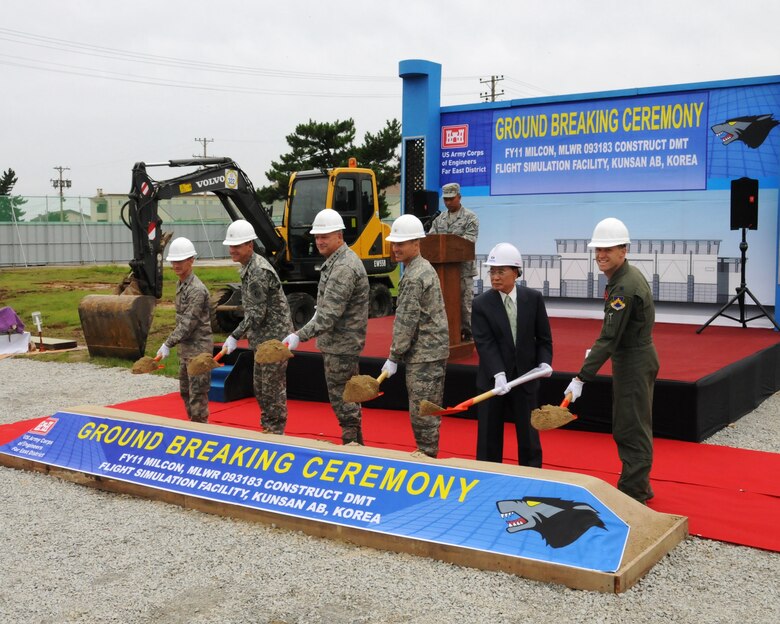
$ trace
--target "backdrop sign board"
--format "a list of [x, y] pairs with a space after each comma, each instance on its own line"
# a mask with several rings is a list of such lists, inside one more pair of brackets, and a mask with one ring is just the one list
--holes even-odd
[[[542, 291], [546, 297], [598, 298], [600, 272], [586, 246], [596, 223], [608, 216], [625, 221], [633, 241], [628, 254], [649, 280], [655, 301], [713, 304], [725, 304], [739, 284], [741, 268], [740, 232], [731, 229], [731, 181], [745, 177], [759, 181], [757, 229], [750, 232], [746, 280], [759, 302], [780, 307], [780, 226], [780, 76], [749, 79], [439, 107], [440, 130], [428, 140], [440, 158], [436, 171], [426, 172], [426, 178], [438, 178], [439, 186], [452, 182], [460, 183], [463, 205], [477, 213], [480, 224], [476, 255], [486, 254], [496, 243], [508, 241], [516, 245], [528, 260], [524, 272], [525, 285]], [[416, 113], [405, 104], [405, 118]]]
[[341, 452], [223, 435], [204, 431], [63, 411], [45, 419], [25, 433], [0, 448], [0, 453], [57, 467], [218, 502], [391, 535], [599, 572], [615, 572], [620, 567], [630, 527], [586, 488], [572, 484], [449, 466]]

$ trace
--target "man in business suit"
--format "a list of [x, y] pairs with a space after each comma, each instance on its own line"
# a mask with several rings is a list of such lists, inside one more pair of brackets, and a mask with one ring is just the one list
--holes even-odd
[[507, 379], [513, 379], [544, 363], [550, 365], [552, 361], [552, 337], [543, 297], [538, 291], [515, 284], [522, 273], [522, 257], [517, 248], [508, 243], [500, 243], [491, 250], [485, 263], [490, 269], [491, 289], [474, 299], [472, 315], [472, 331], [479, 358], [477, 386], [481, 393], [492, 388], [498, 396], [478, 405], [478, 432], [476, 456], [477, 460], [503, 462], [504, 414], [508, 409], [516, 428], [520, 466], [542, 467], [542, 451], [538, 432], [530, 424], [530, 410], [538, 405], [538, 379], [511, 389], [507, 386]]

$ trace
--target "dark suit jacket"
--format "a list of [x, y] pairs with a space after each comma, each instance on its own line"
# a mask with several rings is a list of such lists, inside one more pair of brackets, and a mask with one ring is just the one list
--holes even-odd
[[[472, 333], [479, 357], [479, 364], [477, 376], [477, 387], [484, 390], [492, 389], [495, 383], [494, 374], [504, 371], [509, 381], [542, 363], [552, 364], [552, 337], [543, 297], [538, 291], [517, 284], [517, 340], [513, 347], [510, 325], [503, 302], [502, 294], [492, 289], [476, 297], [473, 302], [472, 317]], [[519, 386], [530, 394], [538, 388], [539, 379]]]

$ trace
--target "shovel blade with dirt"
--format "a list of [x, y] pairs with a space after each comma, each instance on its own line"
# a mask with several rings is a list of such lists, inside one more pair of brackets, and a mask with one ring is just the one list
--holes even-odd
[[157, 365], [161, 358], [160, 356], [156, 356], [153, 358], [149, 356], [144, 356], [134, 362], [131, 371], [134, 374], [146, 374], [165, 367]]
[[258, 345], [255, 352], [254, 361], [259, 364], [270, 364], [282, 362], [294, 357], [289, 348], [282, 342], [276, 339], [270, 339]]
[[[424, 400], [420, 402], [420, 415], [427, 416], [439, 416], [460, 413], [467, 410], [473, 405], [496, 396], [494, 389], [468, 399], [453, 407], [447, 408], [443, 408], [431, 402]], [[510, 389], [538, 378], [551, 377], [553, 370], [548, 364], [543, 364], [514, 379], [507, 384]]]
[[572, 397], [572, 393], [568, 393], [560, 405], [545, 405], [532, 411], [531, 416], [531, 425], [536, 429], [541, 431], [558, 428], [578, 418], [567, 409]]
[[201, 353], [191, 359], [187, 366], [187, 373], [191, 376], [195, 376], [203, 374], [220, 366], [219, 362], [226, 353], [224, 348], [214, 356], [208, 353]]
[[382, 382], [387, 378], [387, 374], [384, 370], [376, 379], [368, 375], [357, 375], [348, 380], [345, 386], [342, 399], [346, 402], [353, 402], [357, 403], [369, 401], [380, 396], [379, 387]]

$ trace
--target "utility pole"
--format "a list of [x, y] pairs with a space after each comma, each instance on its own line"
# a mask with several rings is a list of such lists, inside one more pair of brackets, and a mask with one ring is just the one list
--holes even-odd
[[484, 98], [485, 102], [495, 102], [498, 96], [504, 95], [504, 91], [496, 92], [496, 84], [504, 79], [503, 75], [498, 76], [493, 75], [488, 79], [480, 79], [480, 84], [490, 84], [490, 92], [480, 93], [480, 98]]
[[63, 172], [71, 169], [68, 167], [56, 166], [52, 168], [59, 172], [59, 178], [51, 180], [54, 188], [59, 190], [60, 202], [60, 222], [62, 223], [65, 221], [64, 216], [64, 211], [63, 206], [64, 202], [63, 189], [71, 187], [71, 180], [67, 179], [63, 179]]
[[200, 138], [193, 139], [197, 142], [201, 143], [203, 146], [203, 152], [202, 156], [203, 158], [207, 158], [207, 144], [212, 142], [214, 141], [213, 137], [212, 139]]

